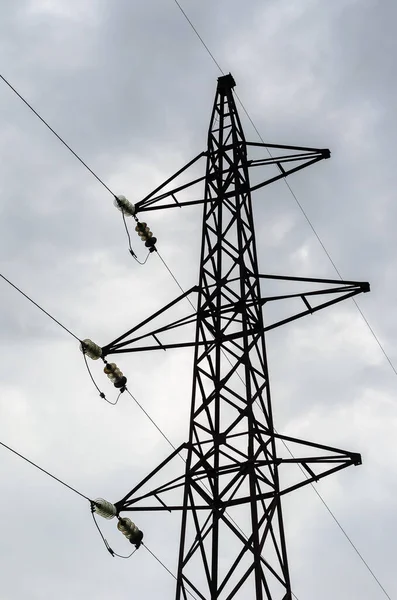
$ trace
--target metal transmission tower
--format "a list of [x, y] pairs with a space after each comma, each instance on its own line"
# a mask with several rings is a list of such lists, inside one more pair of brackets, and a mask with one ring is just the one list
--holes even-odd
[[[281, 496], [348, 466], [362, 463], [359, 454], [285, 436], [276, 432], [273, 423], [264, 333], [270, 330], [370, 289], [368, 283], [263, 275], [258, 270], [251, 196], [252, 191], [330, 156], [328, 150], [254, 143], [245, 141], [232, 90], [235, 84], [231, 74], [219, 78], [209, 131], [207, 151], [200, 154], [135, 207], [136, 212], [203, 203], [203, 224], [199, 282], [196, 286], [103, 348], [102, 355], [194, 346], [193, 388], [188, 441], [178, 448], [116, 504], [117, 511], [181, 511], [181, 526], [176, 599], [229, 600], [233, 599], [286, 600], [292, 599], [281, 503]], [[207, 157], [206, 175], [175, 186], [178, 178], [201, 157]], [[182, 300], [197, 295], [197, 311], [167, 322], [163, 321]], [[293, 293], [261, 296], [261, 280], [294, 286]], [[287, 317], [278, 312], [272, 322], [264, 323], [261, 307], [274, 302], [288, 307]], [[261, 166], [273, 165], [276, 173], [254, 185], [250, 184], [249, 170]], [[263, 151], [271, 148], [274, 156], [249, 160], [246, 152], [253, 146]], [[294, 480], [286, 466], [292, 462], [302, 467]], [[192, 198], [193, 191], [204, 180], [206, 190], [196, 199]], [[292, 453], [283, 459], [279, 443], [288, 443]], [[193, 324], [196, 335], [188, 337]], [[185, 466], [180, 462], [178, 454], [185, 459]]]

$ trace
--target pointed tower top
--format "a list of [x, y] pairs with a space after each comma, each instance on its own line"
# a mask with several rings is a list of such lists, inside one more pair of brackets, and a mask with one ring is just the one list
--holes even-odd
[[218, 90], [226, 91], [231, 89], [235, 87], [236, 84], [234, 79], [230, 72], [229, 74], [222, 76], [218, 78]]

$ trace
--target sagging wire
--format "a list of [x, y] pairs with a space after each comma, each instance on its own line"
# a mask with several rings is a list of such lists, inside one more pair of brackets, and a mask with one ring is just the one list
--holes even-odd
[[[90, 377], [101, 398], [106, 400], [108, 403], [113, 405], [117, 404], [121, 394], [126, 390], [127, 379], [115, 363], [108, 363], [102, 354], [102, 348], [90, 339], [87, 338], [80, 343], [80, 349], [83, 354], [87, 370], [88, 370]], [[101, 358], [105, 365], [103, 370], [104, 372], [113, 384], [115, 388], [119, 390], [120, 392], [115, 402], [111, 402], [106, 398], [105, 394], [101, 391], [94, 378], [89, 367], [86, 358], [86, 354], [93, 360], [97, 360]]]
[[90, 369], [86, 356], [86, 353], [83, 349], [83, 355], [85, 364], [90, 377], [92, 382], [97, 390], [101, 399], [105, 400], [108, 403], [113, 406], [117, 404], [122, 393], [122, 391], [120, 391], [115, 402], [109, 401], [104, 392], [101, 391], [94, 378]]
[[91, 513], [96, 527], [99, 533], [106, 548], [111, 555], [113, 557], [117, 556], [116, 557], [124, 559], [128, 559], [136, 552], [138, 548], [136, 548], [128, 555], [127, 556], [121, 555], [115, 552], [110, 546], [108, 542], [104, 536], [99, 526], [95, 516], [95, 504], [92, 500], [91, 503]]
[[0, 74], [0, 78], [16, 95], [51, 132], [71, 153], [75, 157], [96, 179], [107, 191], [114, 195], [112, 191], [104, 182], [88, 165], [66, 142], [33, 107], [11, 84], [4, 76]]
[[78, 341], [81, 341], [78, 336], [71, 331], [64, 325], [47, 311], [30, 297], [11, 281], [2, 274], [0, 272], [0, 277], [5, 281], [19, 293], [35, 306], [53, 321]]
[[83, 356], [87, 370], [92, 381], [92, 382], [99, 393], [99, 396], [107, 401], [108, 401], [104, 393], [101, 391], [96, 382], [89, 367], [86, 357], [86, 353], [84, 349], [83, 350]]
[[[89, 166], [57, 132], [22, 95], [4, 76], [0, 74], [0, 78], [33, 113], [51, 132], [87, 170], [88, 172], [92, 174], [99, 183], [114, 197], [117, 203], [118, 198], [125, 198], [123, 197], [117, 197], [110, 188]], [[147, 257], [143, 263], [138, 260], [130, 245], [130, 252], [131, 254], [139, 264], [146, 264]], [[126, 227], [128, 238], [129, 236], [128, 230]], [[67, 331], [73, 335], [71, 332], [64, 327]], [[120, 207], [119, 203], [115, 205]], [[52, 318], [51, 315], [47, 315]], [[58, 322], [62, 327], [62, 325]]]
[[[113, 551], [103, 534], [97, 522], [95, 517], [95, 513], [96, 501], [91, 500], [89, 497], [79, 491], [75, 488], [59, 478], [54, 475], [12, 448], [4, 443], [0, 441], [0, 445], [14, 454], [59, 483], [73, 492], [86, 500], [90, 503], [91, 513], [95, 524], [107, 550], [113, 557], [116, 556], [120, 558], [127, 559], [131, 557], [135, 552], [138, 548], [136, 547], [133, 552], [126, 556], [117, 553]], [[121, 519], [118, 517], [120, 522]]]
[[[174, 574], [157, 556], [149, 549], [147, 545], [142, 542], [142, 546], [146, 548], [146, 549], [171, 576], [177, 581], [177, 577]], [[189, 590], [185, 588], [184, 591], [188, 593], [195, 600], [197, 600], [196, 596]]]
[[[351, 546], [383, 592], [388, 599], [388, 600], [392, 600], [388, 593], [367, 562], [335, 515], [327, 503], [311, 481], [309, 484], [330, 515], [341, 531]], [[294, 459], [296, 458], [284, 440], [280, 440], [292, 458]], [[296, 463], [298, 467], [301, 471], [307, 480], [309, 478], [308, 475], [300, 464]], [[276, 429], [274, 433], [277, 433]]]
[[92, 502], [89, 497], [80, 492], [76, 489], [40, 466], [23, 455], [4, 443], [0, 441], [0, 445], [11, 452], [17, 456], [30, 464], [42, 472], [58, 482], [72, 491], [83, 498], [91, 502]]
[[[157, 255], [158, 255], [161, 261], [173, 279], [178, 287], [182, 292], [183, 293], [185, 293], [185, 291], [168, 265], [159, 252], [157, 250]], [[188, 301], [194, 312], [196, 312], [196, 308], [188, 296], [186, 299]]]
[[[151, 417], [148, 413], [144, 408], [131, 393], [127, 387], [126, 389], [127, 392], [141, 410], [156, 428], [163, 437], [171, 447], [175, 450], [177, 449], [174, 445], [166, 435]], [[184, 462], [186, 462], [186, 460], [181, 457]]]
[[[146, 262], [150, 253], [157, 251], [155, 244], [157, 240], [153, 235], [146, 223], [139, 221], [136, 215], [135, 206], [123, 195], [114, 196], [114, 206], [121, 212], [125, 230], [127, 235], [129, 247], [129, 251], [131, 255], [139, 264], [144, 265]], [[149, 252], [144, 262], [140, 261], [132, 248], [131, 238], [126, 221], [126, 217], [133, 217], [136, 223], [135, 231], [137, 232], [140, 238], [145, 244]]]
[[131, 239], [130, 233], [126, 222], [124, 211], [121, 211], [123, 221], [126, 233], [128, 238], [129, 250], [131, 256], [135, 259], [138, 264], [142, 265], [146, 264], [150, 254], [150, 252], [149, 251], [146, 257], [146, 258], [143, 262], [138, 259], [137, 256], [132, 248]]

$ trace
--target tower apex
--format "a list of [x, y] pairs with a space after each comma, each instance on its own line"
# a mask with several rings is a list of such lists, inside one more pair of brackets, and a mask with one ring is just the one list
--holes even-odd
[[226, 91], [231, 89], [235, 87], [236, 83], [230, 72], [229, 74], [218, 77], [218, 90]]

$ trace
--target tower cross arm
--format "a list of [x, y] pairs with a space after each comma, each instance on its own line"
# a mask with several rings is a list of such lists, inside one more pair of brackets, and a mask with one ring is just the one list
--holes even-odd
[[[275, 280], [321, 284], [331, 284], [336, 286], [319, 289], [313, 289], [309, 291], [289, 294], [283, 294], [261, 297], [259, 301], [262, 306], [270, 302], [277, 301], [281, 301], [296, 298], [300, 298], [305, 308], [285, 318], [265, 326], [264, 331], [268, 331], [318, 311], [353, 297], [361, 293], [366, 293], [370, 291], [370, 284], [367, 282], [360, 282], [339, 280], [323, 279], [305, 278], [285, 276], [267, 275], [259, 275], [259, 279], [271, 279]], [[330, 299], [324, 300], [320, 298], [323, 296]]]
[[[303, 146], [290, 146], [279, 144], [248, 142], [241, 140], [236, 143], [225, 143], [214, 151], [207, 150], [200, 153], [173, 174], [141, 200], [135, 204], [135, 213], [162, 209], [196, 205], [205, 203], [207, 199], [198, 185], [205, 181], [209, 182], [217, 178], [226, 176], [231, 169], [226, 156], [238, 146], [244, 147], [241, 157], [241, 166], [249, 168], [275, 165], [279, 171], [276, 175], [268, 177], [258, 184], [252, 185], [249, 191], [253, 191], [285, 177], [321, 160], [330, 158], [330, 150], [311, 148]], [[198, 177], [193, 176], [189, 181], [182, 180], [186, 172], [202, 158], [206, 157], [213, 161], [217, 160], [218, 155], [224, 156], [226, 160], [224, 169], [220, 172], [207, 173]], [[268, 157], [252, 159], [247, 157], [247, 151], [250, 147], [267, 149]], [[225, 190], [224, 199], [233, 196], [234, 192]], [[273, 155], [270, 150], [278, 154]], [[182, 193], [189, 190], [189, 194]], [[170, 184], [174, 185], [170, 190]]]
[[[322, 285], [322, 288], [295, 293], [262, 296], [244, 303], [245, 308], [259, 307], [272, 302], [299, 299], [303, 302], [303, 310], [298, 311], [280, 320], [268, 323], [259, 331], [257, 327], [248, 328], [245, 334], [252, 337], [263, 331], [268, 331], [303, 317], [370, 290], [369, 282], [361, 282], [338, 280], [295, 277], [259, 274], [259, 279], [275, 280], [290, 282], [299, 282]], [[153, 328], [148, 331], [142, 331], [142, 328], [150, 323], [188, 296], [193, 292], [197, 292], [199, 287], [195, 286], [161, 309], [102, 348], [102, 355], [159, 350], [186, 348], [205, 345], [209, 341], [189, 339], [174, 341], [167, 338], [169, 333], [194, 324], [198, 317], [198, 312], [192, 312], [185, 316]], [[237, 320], [242, 309], [241, 300], [234, 302], [227, 302], [219, 308], [219, 315], [223, 320], [223, 329], [220, 333], [222, 343], [243, 338], [243, 331], [229, 333], [228, 326]], [[213, 312], [213, 307], [209, 305], [200, 309], [200, 318], [206, 319], [209, 327]], [[325, 284], [334, 287], [324, 287]], [[147, 345], [141, 345], [144, 341]], [[155, 343], [150, 344], [150, 340]]]

